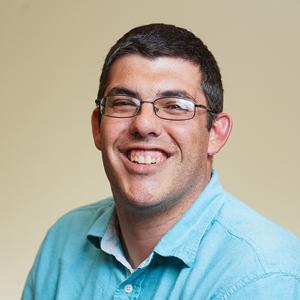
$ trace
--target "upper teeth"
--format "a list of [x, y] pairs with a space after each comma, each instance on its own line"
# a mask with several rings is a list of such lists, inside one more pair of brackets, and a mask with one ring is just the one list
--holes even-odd
[[155, 158], [150, 156], [150, 155], [143, 156], [141, 155], [130, 155], [130, 160], [134, 162], [136, 162], [142, 164], [152, 164], [159, 163], [161, 159], [160, 158], [160, 157]]

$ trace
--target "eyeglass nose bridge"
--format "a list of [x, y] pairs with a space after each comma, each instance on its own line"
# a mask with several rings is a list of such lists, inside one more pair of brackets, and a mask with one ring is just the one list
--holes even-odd
[[140, 101], [140, 104], [137, 108], [136, 115], [140, 113], [142, 106], [144, 103], [148, 103], [153, 105], [153, 110], [155, 115], [157, 116], [157, 113], [159, 110], [160, 109], [155, 106], [155, 101]]

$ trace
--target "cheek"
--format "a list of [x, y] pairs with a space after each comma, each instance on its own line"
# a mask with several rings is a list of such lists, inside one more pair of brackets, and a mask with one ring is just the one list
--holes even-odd
[[[209, 134], [206, 127], [202, 127], [197, 123], [191, 124], [185, 123], [187, 124], [181, 124], [185, 126], [179, 126], [174, 122], [175, 124], [170, 127], [168, 132], [171, 137], [175, 140], [178, 146], [184, 155], [188, 154], [193, 156], [194, 154], [199, 156], [205, 153], [206, 156], [208, 146]], [[192, 120], [186, 121], [188, 122]]]
[[102, 120], [100, 128], [100, 138], [103, 152], [109, 148], [112, 148], [124, 134], [124, 132], [126, 132], [128, 128], [128, 124], [121, 119], [113, 118], [105, 118], [105, 116]]

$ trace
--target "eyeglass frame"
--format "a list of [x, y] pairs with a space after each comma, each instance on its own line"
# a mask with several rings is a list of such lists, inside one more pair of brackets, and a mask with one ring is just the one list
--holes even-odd
[[[197, 104], [191, 99], [176, 96], [168, 97], [166, 96], [157, 98], [152, 101], [144, 101], [139, 99], [135, 97], [132, 97], [128, 95], [124, 94], [120, 94], [118, 95], [112, 95], [115, 96], [125, 96], [132, 99], [138, 100], [140, 104], [137, 108], [135, 114], [131, 116], [125, 117], [114, 116], [103, 114], [102, 115], [102, 111], [101, 107], [104, 107], [103, 102], [107, 99], [105, 98], [113, 97], [109, 95], [104, 97], [100, 99], [96, 98], [95, 103], [99, 109], [99, 122], [100, 124], [101, 116], [105, 116], [115, 118], [122, 118], [120, 119], [127, 118], [132, 118], [136, 116], [137, 116], [141, 109], [143, 103], [151, 103], [153, 106], [154, 115], [160, 119], [174, 121], [183, 121], [190, 120], [194, 118], [196, 113], [196, 108], [198, 107], [203, 109], [212, 115], [216, 115], [217, 113], [210, 109], [206, 106], [202, 104]], [[157, 115], [157, 111], [155, 109], [155, 102], [161, 99], [168, 99], [166, 98], [170, 98], [181, 99], [193, 103], [194, 107], [194, 112], [192, 117], [185, 119], [174, 119], [164, 118]]]

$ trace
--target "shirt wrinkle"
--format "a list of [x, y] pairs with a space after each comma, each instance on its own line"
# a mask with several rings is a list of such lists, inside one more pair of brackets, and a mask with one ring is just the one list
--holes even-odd
[[290, 277], [295, 280], [300, 284], [300, 277], [296, 274], [285, 272], [267, 272], [265, 273], [255, 274], [242, 279], [235, 283], [231, 286], [229, 287], [218, 296], [214, 299], [217, 300], [224, 300], [229, 299], [229, 297], [233, 295], [233, 294], [259, 280], [264, 279], [268, 277], [279, 275], [283, 277]]
[[229, 227], [225, 224], [223, 224], [221, 220], [216, 219], [216, 223], [217, 222], [222, 226], [223, 226], [225, 231], [230, 235], [234, 237], [247, 244], [251, 250], [255, 255], [259, 261], [261, 266], [265, 272], [267, 272], [266, 267], [264, 261], [263, 255], [262, 254], [258, 252], [257, 248], [253, 246], [253, 243], [243, 236], [237, 232], [234, 231]]

